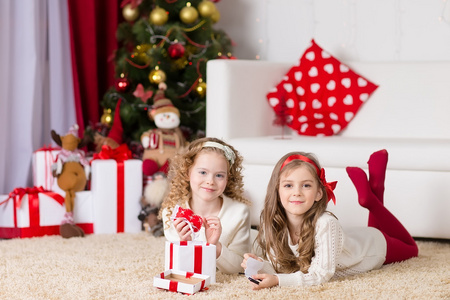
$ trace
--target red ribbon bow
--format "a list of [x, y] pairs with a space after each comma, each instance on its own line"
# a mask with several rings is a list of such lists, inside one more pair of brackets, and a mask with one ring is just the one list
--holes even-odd
[[327, 193], [328, 199], [329, 202], [331, 199], [336, 206], [336, 199], [333, 191], [335, 188], [337, 184], [337, 181], [329, 182], [326, 181], [325, 174], [325, 170], [322, 168], [320, 172], [320, 176], [319, 176], [322, 183], [325, 187]]
[[132, 158], [132, 154], [127, 145], [126, 144], [122, 144], [117, 148], [113, 149], [109, 146], [107, 145], [103, 145], [101, 150], [99, 153], [95, 153], [92, 160], [101, 159], [105, 160], [106, 159], [113, 159], [117, 161], [118, 162], [123, 162], [127, 160]]
[[46, 146], [45, 144], [44, 146], [40, 148], [37, 150], [36, 151], [36, 152], [41, 151], [46, 151], [61, 150], [61, 148], [59, 147], [53, 147], [50, 145]]
[[15, 209], [20, 208], [22, 200], [24, 195], [28, 194], [29, 195], [35, 195], [41, 193], [46, 193], [50, 191], [46, 190], [41, 186], [40, 187], [36, 187], [28, 188], [30, 187], [24, 188], [16, 188], [12, 191], [9, 193], [8, 198], [0, 203], [0, 205], [6, 202], [10, 199], [15, 199], [18, 195], [18, 199], [15, 203], [17, 208]]
[[282, 170], [285, 165], [294, 160], [301, 160], [310, 164], [314, 166], [322, 184], [325, 186], [326, 192], [328, 197], [328, 201], [332, 200], [335, 205], [336, 205], [336, 199], [333, 191], [337, 185], [337, 181], [329, 182], [326, 181], [325, 175], [325, 171], [323, 168], [319, 170], [318, 166], [316, 165], [314, 161], [305, 156], [296, 154], [294, 154], [286, 158], [286, 159], [283, 163], [280, 168], [280, 172]]

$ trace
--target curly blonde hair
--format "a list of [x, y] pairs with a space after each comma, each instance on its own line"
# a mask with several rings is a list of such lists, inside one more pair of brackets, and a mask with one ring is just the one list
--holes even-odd
[[243, 188], [242, 163], [243, 159], [239, 152], [231, 146], [219, 139], [210, 137], [206, 137], [195, 140], [189, 144], [187, 148], [177, 153], [174, 157], [170, 159], [168, 178], [170, 183], [169, 192], [162, 204], [159, 217], [162, 218], [162, 212], [165, 207], [167, 212], [166, 216], [168, 220], [172, 214], [173, 209], [177, 204], [182, 207], [186, 207], [186, 203], [191, 199], [191, 191], [189, 177], [190, 169], [193, 165], [197, 156], [201, 153], [210, 152], [215, 152], [225, 156], [224, 150], [214, 147], [203, 147], [204, 142], [215, 142], [228, 147], [234, 152], [235, 156], [234, 164], [230, 165], [230, 161], [227, 160], [228, 165], [227, 184], [223, 193], [226, 196], [232, 199], [249, 205], [250, 203], [243, 195]]
[[[262, 250], [264, 256], [268, 257], [277, 273], [290, 273], [298, 271], [307, 272], [314, 254], [315, 240], [315, 227], [317, 220], [326, 210], [328, 202], [328, 198], [325, 186], [323, 185], [315, 168], [309, 163], [299, 160], [293, 160], [287, 164], [280, 170], [282, 165], [287, 158], [292, 155], [302, 155], [312, 160], [320, 170], [321, 168], [316, 158], [311, 153], [297, 152], [292, 152], [283, 156], [274, 167], [267, 189], [264, 206], [260, 216], [260, 229], [256, 241]], [[298, 245], [298, 256], [293, 253], [288, 243], [289, 235], [286, 212], [281, 202], [279, 195], [279, 187], [282, 174], [288, 174], [300, 166], [306, 166], [314, 176], [315, 180], [322, 192], [322, 198], [314, 203], [311, 209], [304, 214], [303, 221], [298, 229], [300, 233]]]

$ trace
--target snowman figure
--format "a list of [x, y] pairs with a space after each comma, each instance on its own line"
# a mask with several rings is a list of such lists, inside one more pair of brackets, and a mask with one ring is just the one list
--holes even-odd
[[169, 165], [168, 161], [179, 149], [185, 145], [185, 139], [179, 127], [180, 123], [180, 111], [172, 104], [171, 100], [165, 97], [165, 91], [167, 87], [165, 83], [160, 83], [159, 88], [154, 97], [154, 104], [148, 113], [150, 118], [153, 120], [157, 128], [148, 130], [141, 135], [141, 140], [144, 150], [142, 158], [143, 162], [143, 174], [147, 176], [151, 176], [156, 173], [161, 172], [167, 174]]

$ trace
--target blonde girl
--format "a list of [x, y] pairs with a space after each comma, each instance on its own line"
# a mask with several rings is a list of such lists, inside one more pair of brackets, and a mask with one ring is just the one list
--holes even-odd
[[170, 191], [162, 205], [162, 218], [165, 225], [164, 232], [166, 238], [171, 241], [186, 241], [192, 239], [191, 227], [179, 217], [172, 221], [171, 216], [176, 205], [191, 209], [193, 213], [202, 217], [203, 225], [199, 231], [197, 240], [203, 241], [216, 245], [216, 264], [219, 270], [225, 273], [237, 273], [243, 271], [241, 265], [243, 254], [250, 251], [250, 222], [249, 201], [243, 197], [242, 157], [232, 146], [216, 138], [202, 138], [192, 142], [185, 151], [178, 154], [170, 161], [170, 168], [168, 176], [170, 183]]
[[[348, 166], [347, 173], [357, 188], [359, 204], [369, 210], [369, 220], [368, 227], [358, 228], [344, 231], [334, 215], [326, 211], [328, 200], [335, 200], [333, 192], [336, 182], [326, 182], [325, 172], [312, 154], [297, 152], [288, 153], [276, 164], [269, 182], [264, 208], [261, 214], [261, 228], [256, 240], [259, 250], [259, 255], [265, 259], [263, 269], [252, 278], [262, 280], [259, 284], [251, 283], [254, 290], [275, 286], [290, 286], [317, 285], [328, 281], [332, 278], [362, 273], [379, 268], [384, 264], [405, 260], [418, 255], [417, 244], [400, 222], [383, 205], [384, 183], [388, 154], [385, 149], [372, 154], [369, 160], [369, 180], [362, 169]], [[246, 268], [249, 257], [263, 261], [254, 254], [245, 254], [242, 266]]]

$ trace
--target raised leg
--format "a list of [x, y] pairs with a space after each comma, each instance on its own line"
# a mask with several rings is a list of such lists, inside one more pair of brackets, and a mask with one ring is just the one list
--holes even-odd
[[[387, 242], [387, 250], [386, 263], [390, 263], [407, 259], [418, 255], [418, 249], [416, 243], [409, 233], [394, 215], [384, 207], [383, 201], [384, 183], [384, 173], [383, 168], [375, 164], [375, 160], [369, 160], [369, 167], [372, 171], [371, 182], [367, 179], [366, 173], [362, 169], [355, 167], [347, 167], [347, 172], [357, 191], [358, 195], [358, 200], [361, 206], [369, 209], [369, 219], [368, 226], [379, 229], [385, 237]], [[385, 156], [387, 161], [387, 151]]]

